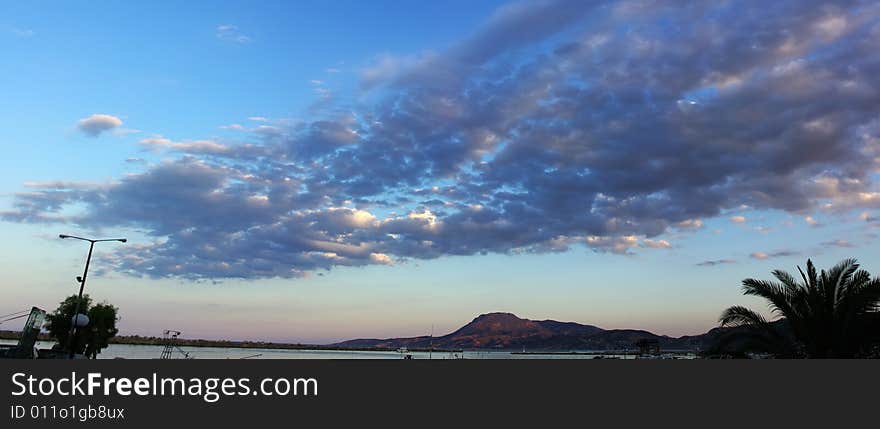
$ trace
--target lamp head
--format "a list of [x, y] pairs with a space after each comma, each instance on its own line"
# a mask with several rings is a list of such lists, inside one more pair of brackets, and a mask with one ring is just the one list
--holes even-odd
[[63, 239], [68, 238], [69, 238], [69, 236], [64, 234], [59, 234], [59, 238]]
[[126, 238], [122, 238], [122, 239], [117, 240], [121, 242], [126, 244], [127, 240]]
[[71, 323], [74, 325], [78, 327], [84, 327], [88, 325], [89, 323], [89, 319], [87, 315], [83, 314], [76, 314], [78, 315], [74, 315], [71, 319]]

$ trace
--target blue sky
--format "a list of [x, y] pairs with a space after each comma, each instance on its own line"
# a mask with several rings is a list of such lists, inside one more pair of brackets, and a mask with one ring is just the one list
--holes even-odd
[[122, 332], [157, 336], [170, 327], [196, 337], [316, 342], [448, 332], [486, 311], [510, 311], [527, 318], [577, 321], [609, 328], [642, 328], [671, 335], [696, 334], [715, 326], [719, 312], [731, 304], [763, 305], [739, 294], [739, 282], [746, 277], [766, 278], [775, 267], [793, 271], [810, 256], [822, 267], [852, 255], [877, 273], [878, 193], [880, 106], [880, 8], [869, 2], [701, 2], [673, 6], [638, 1], [588, 2], [548, 1], [529, 2], [219, 2], [215, 4], [6, 3], [0, 11], [0, 144], [0, 226], [5, 277], [0, 314], [35, 305], [50, 309], [75, 289], [87, 248], [81, 243], [58, 240], [57, 233], [129, 237], [128, 245], [103, 244], [94, 261], [87, 292], [120, 306]]

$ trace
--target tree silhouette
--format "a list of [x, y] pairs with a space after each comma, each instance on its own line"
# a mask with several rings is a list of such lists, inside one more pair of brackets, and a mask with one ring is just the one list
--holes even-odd
[[[109, 345], [109, 340], [119, 332], [116, 326], [118, 308], [106, 302], [92, 305], [91, 297], [87, 294], [82, 297], [80, 311], [88, 316], [90, 322], [87, 326], [79, 328], [73, 345], [75, 353], [84, 355], [93, 359], [105, 348]], [[46, 328], [52, 337], [58, 342], [55, 348], [63, 350], [67, 349], [70, 337], [71, 323], [76, 305], [77, 296], [73, 295], [66, 298], [53, 313], [47, 315], [47, 321]]]
[[722, 326], [745, 328], [734, 331], [736, 337], [744, 342], [745, 346], [757, 350], [769, 352], [780, 357], [837, 358], [850, 358], [867, 355], [876, 343], [880, 308], [880, 279], [872, 279], [868, 271], [860, 270], [856, 259], [845, 259], [827, 271], [818, 272], [810, 259], [807, 263], [805, 272], [798, 267], [802, 282], [786, 271], [776, 270], [772, 272], [777, 281], [756, 280], [751, 278], [742, 281], [744, 295], [758, 296], [767, 300], [772, 314], [783, 323], [768, 321], [758, 313], [742, 306], [734, 306], [727, 309], [721, 314], [720, 321]]

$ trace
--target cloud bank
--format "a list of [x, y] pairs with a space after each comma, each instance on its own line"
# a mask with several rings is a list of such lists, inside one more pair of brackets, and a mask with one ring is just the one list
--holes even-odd
[[[364, 74], [365, 87], [382, 95], [376, 104], [294, 125], [273, 126], [271, 132], [244, 131], [249, 139], [241, 142], [175, 141], [159, 137], [141, 141], [145, 146], [175, 153], [179, 156], [109, 184], [90, 187], [53, 186], [20, 193], [5, 219], [26, 222], [69, 222], [85, 228], [131, 227], [147, 232], [156, 241], [120, 248], [110, 261], [118, 271], [150, 277], [215, 278], [296, 277], [317, 270], [456, 255], [563, 251], [575, 246], [625, 254], [639, 248], [664, 249], [674, 245], [657, 237], [667, 232], [699, 229], [703, 221], [745, 205], [757, 210], [780, 210], [804, 216], [816, 210], [839, 211], [880, 208], [880, 197], [875, 182], [880, 166], [878, 143], [880, 87], [880, 5], [869, 2], [821, 2], [784, 0], [776, 2], [614, 2], [548, 1], [516, 4], [500, 9], [483, 27], [447, 50], [435, 54], [383, 59]], [[74, 215], [63, 209], [73, 205], [86, 208]], [[708, 266], [733, 262], [719, 259], [698, 264]]]

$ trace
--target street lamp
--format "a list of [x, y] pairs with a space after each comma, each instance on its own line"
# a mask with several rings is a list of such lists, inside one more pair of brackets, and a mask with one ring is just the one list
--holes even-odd
[[74, 315], [71, 321], [71, 330], [68, 341], [69, 351], [69, 358], [73, 359], [75, 354], [73, 341], [77, 333], [78, 326], [81, 320], [79, 313], [80, 304], [82, 299], [83, 290], [85, 285], [91, 257], [95, 242], [116, 241], [123, 243], [127, 242], [127, 239], [123, 238], [107, 239], [91, 239], [70, 235], [60, 234], [58, 238], [65, 239], [70, 238], [89, 242], [90, 246], [84, 272], [82, 277], [77, 277], [77, 281], [80, 283], [80, 287], [77, 302], [76, 300]]

